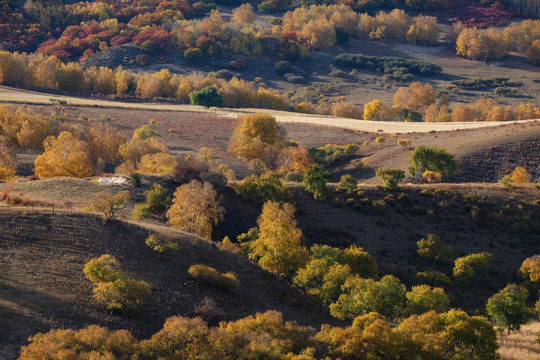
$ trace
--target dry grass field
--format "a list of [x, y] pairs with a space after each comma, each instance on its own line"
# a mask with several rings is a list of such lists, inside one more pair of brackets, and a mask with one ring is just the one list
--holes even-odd
[[505, 332], [499, 334], [498, 339], [500, 348], [498, 352], [502, 360], [536, 360], [540, 359], [540, 345], [536, 341], [537, 335], [540, 330], [540, 321], [535, 321], [522, 327], [520, 331], [513, 332], [509, 334]]

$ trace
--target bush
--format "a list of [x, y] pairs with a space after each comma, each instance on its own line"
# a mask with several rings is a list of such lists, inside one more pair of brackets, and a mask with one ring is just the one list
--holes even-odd
[[129, 278], [120, 268], [120, 264], [113, 256], [106, 254], [98, 258], [94, 258], [85, 264], [83, 271], [88, 279], [94, 283], [93, 298], [98, 301], [103, 302], [107, 304], [107, 309], [115, 311], [124, 309], [125, 307], [131, 308], [142, 304], [142, 299], [144, 295], [150, 294], [151, 288], [149, 284], [143, 281], [139, 281]]
[[401, 170], [397, 169], [384, 168], [376, 169], [376, 176], [382, 181], [384, 186], [388, 189], [396, 189], [399, 187], [399, 183], [405, 178], [405, 172]]
[[422, 272], [418, 272], [416, 275], [418, 282], [423, 283], [434, 286], [437, 285], [446, 285], [450, 284], [450, 279], [446, 274], [436, 271], [426, 271]]
[[457, 163], [452, 154], [443, 149], [423, 146], [419, 146], [411, 153], [408, 170], [410, 176], [415, 176], [416, 172], [424, 173], [426, 171], [431, 171], [446, 175], [447, 176], [453, 176], [457, 171]]
[[346, 192], [348, 194], [350, 194], [354, 192], [357, 192], [358, 188], [358, 182], [353, 176], [349, 174], [344, 174], [346, 175], [342, 175], [338, 185], [338, 190]]
[[328, 189], [327, 182], [330, 177], [330, 173], [326, 172], [319, 165], [314, 165], [309, 167], [307, 171], [305, 172], [303, 182], [305, 190], [313, 194], [314, 198], [317, 200], [324, 200], [328, 193]]
[[262, 202], [271, 201], [282, 203], [286, 202], [293, 203], [293, 198], [289, 193], [286, 186], [281, 182], [275, 173], [271, 172], [267, 172], [259, 177], [255, 175], [251, 175], [239, 183], [234, 184], [233, 187], [237, 194], [238, 194], [245, 198], [256, 199]]
[[201, 49], [197, 48], [188, 48], [184, 53], [184, 58], [191, 62], [195, 63], [199, 62], [203, 60], [204, 55]]
[[444, 245], [440, 239], [440, 237], [434, 234], [427, 234], [426, 238], [422, 238], [421, 240], [417, 242], [418, 249], [418, 253], [421, 257], [438, 259], [442, 258], [443, 259], [450, 260], [453, 258], [454, 252], [453, 248], [449, 245]]
[[129, 176], [131, 180], [131, 184], [136, 187], [140, 187], [142, 182], [142, 179], [140, 174], [135, 172], [133, 172], [129, 174]]
[[150, 207], [146, 204], [136, 204], [133, 209], [131, 214], [133, 219], [138, 220], [144, 220], [149, 218], [151, 214]]
[[175, 253], [179, 250], [179, 245], [173, 241], [165, 238], [159, 237], [153, 234], [152, 234], [146, 239], [145, 244], [153, 250], [161, 253], [166, 252]]
[[146, 204], [152, 212], [157, 213], [162, 213], [166, 211], [168, 207], [170, 202], [170, 198], [167, 194], [167, 190], [162, 186], [160, 184], [154, 183], [150, 189], [145, 192]]
[[290, 73], [292, 70], [292, 66], [290, 62], [286, 61], [277, 61], [275, 65], [275, 71], [281, 75], [283, 75], [286, 73]]
[[217, 88], [213, 86], [208, 86], [199, 91], [195, 91], [190, 93], [190, 100], [192, 105], [198, 105], [202, 106], [206, 108], [215, 107], [223, 107], [223, 98], [218, 92]]
[[393, 73], [401, 69], [405, 69], [412, 74], [418, 74], [426, 76], [431, 75], [436, 75], [442, 72], [442, 68], [435, 64], [428, 62], [419, 60], [396, 57], [382, 57], [370, 56], [359, 54], [341, 54], [335, 57], [335, 64], [340, 67], [354, 68], [358, 69], [362, 68], [366, 68], [379, 71], [383, 71], [386, 73]]
[[231, 292], [235, 291], [240, 287], [240, 283], [234, 274], [230, 272], [223, 274], [211, 267], [199, 264], [193, 265], [188, 269], [188, 273], [196, 280], [199, 282]]
[[117, 212], [125, 208], [130, 199], [130, 195], [129, 191], [121, 191], [116, 194], [112, 194], [103, 192], [96, 194], [95, 199], [91, 207], [91, 209], [99, 211], [103, 213], [106, 220], [111, 219], [115, 217]]
[[489, 270], [492, 260], [492, 255], [486, 251], [481, 253], [471, 254], [467, 256], [456, 259], [454, 265], [453, 272], [453, 276], [457, 279], [461, 281], [468, 281], [473, 277], [475, 268], [479, 270], [484, 276], [488, 275]]

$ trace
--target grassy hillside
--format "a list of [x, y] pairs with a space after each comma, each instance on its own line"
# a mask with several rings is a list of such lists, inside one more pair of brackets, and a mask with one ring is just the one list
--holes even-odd
[[[176, 315], [192, 315], [195, 305], [207, 296], [212, 297], [225, 313], [223, 320], [234, 319], [270, 309], [275, 309], [284, 313], [286, 318], [296, 320], [303, 325], [315, 325], [336, 322], [299, 291], [245, 259], [221, 249], [213, 244], [164, 227], [152, 228], [122, 221], [103, 222], [102, 218], [93, 214], [63, 213], [0, 207], [0, 223], [4, 225], [0, 234], [0, 245], [3, 250], [0, 256], [0, 314], [3, 329], [0, 333], [0, 358], [6, 359], [15, 358], [20, 346], [25, 345], [28, 336], [54, 328], [81, 328], [95, 323], [114, 329], [128, 329], [139, 337], [147, 337], [161, 328], [166, 317]], [[152, 294], [146, 298], [142, 309], [124, 314], [113, 314], [91, 301], [92, 285], [84, 276], [82, 268], [88, 260], [106, 253], [113, 255], [134, 278], [147, 281], [152, 287]], [[200, 263], [211, 266], [222, 272], [235, 272], [241, 284], [237, 293], [229, 293], [192, 282], [187, 272], [189, 266]], [[179, 251], [174, 255], [161, 255], [148, 248], [144, 242], [150, 231], [172, 239], [179, 243]]]

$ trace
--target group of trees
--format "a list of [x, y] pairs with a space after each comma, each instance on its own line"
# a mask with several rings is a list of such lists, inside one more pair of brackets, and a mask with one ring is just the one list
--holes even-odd
[[540, 64], [540, 20], [525, 20], [521, 22], [513, 23], [503, 29], [493, 28], [484, 29], [472, 28], [466, 28], [460, 23], [454, 23], [454, 34], [457, 54], [474, 60], [491, 61], [496, 61], [507, 55], [511, 51], [515, 51], [527, 54], [528, 60], [534, 64]]
[[284, 15], [282, 24], [284, 34], [294, 33], [300, 40], [307, 43], [310, 49], [318, 50], [330, 47], [338, 43], [346, 42], [349, 37], [382, 41], [406, 41], [413, 44], [424, 45], [434, 45], [438, 44], [439, 30], [436, 18], [422, 15], [412, 17], [406, 14], [403, 10], [395, 9], [388, 13], [381, 11], [375, 16], [371, 16], [367, 13], [357, 14], [348, 5], [341, 4], [337, 5], [312, 5], [308, 7], [300, 7]]
[[335, 359], [425, 358], [446, 360], [466, 358], [473, 359], [497, 359], [497, 348], [496, 333], [492, 326], [485, 318], [477, 316], [470, 317], [463, 311], [452, 310], [444, 313], [429, 312], [419, 316], [415, 315], [403, 320], [396, 327], [391, 327], [382, 315], [375, 313], [358, 316], [350, 327], [335, 327], [324, 324], [317, 333], [313, 328], [300, 326], [295, 322], [285, 321], [281, 312], [269, 311], [233, 321], [224, 322], [217, 327], [210, 327], [201, 319], [176, 316], [167, 319], [162, 329], [148, 339], [139, 341], [127, 330], [111, 331], [103, 327], [93, 326], [79, 330], [53, 330], [30, 337], [30, 344], [21, 349], [20, 360], [36, 360], [42, 358], [44, 348], [50, 358], [67, 357], [93, 357], [130, 359], [143, 358], [150, 360], [173, 358], [249, 359], [254, 358], [302, 360]]

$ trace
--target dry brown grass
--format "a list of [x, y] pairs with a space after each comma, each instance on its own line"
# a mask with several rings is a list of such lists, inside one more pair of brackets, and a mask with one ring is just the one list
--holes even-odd
[[522, 327], [520, 331], [513, 332], [509, 334], [505, 332], [499, 334], [498, 339], [500, 348], [498, 352], [502, 359], [503, 360], [536, 360], [540, 359], [540, 344], [536, 343], [536, 335], [540, 330], [540, 321], [536, 321]]

